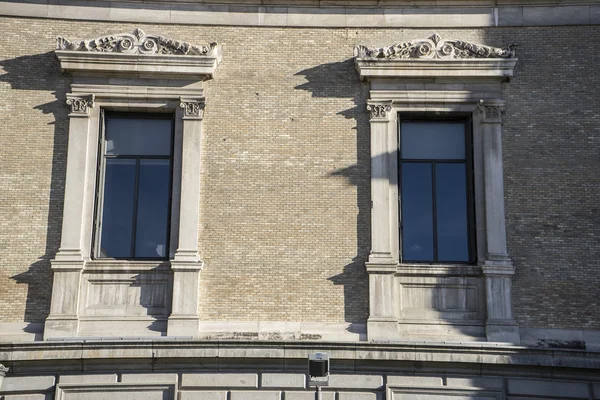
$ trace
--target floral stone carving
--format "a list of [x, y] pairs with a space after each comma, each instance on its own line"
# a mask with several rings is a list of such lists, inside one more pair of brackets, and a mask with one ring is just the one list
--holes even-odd
[[110, 52], [132, 54], [158, 54], [181, 55], [204, 55], [211, 56], [216, 48], [218, 43], [211, 43], [207, 46], [198, 46], [168, 38], [163, 36], [146, 34], [141, 29], [137, 28], [131, 34], [125, 33], [114, 35], [103, 36], [95, 39], [76, 41], [70, 41], [62, 37], [57, 38], [56, 50], [80, 51], [101, 52]]
[[389, 104], [371, 104], [367, 105], [367, 110], [371, 112], [371, 118], [375, 119], [378, 118], [387, 118], [387, 113], [392, 110], [391, 109], [391, 105]]
[[365, 46], [360, 45], [355, 47], [355, 56], [359, 58], [398, 59], [455, 59], [478, 58], [515, 58], [516, 44], [512, 44], [504, 48], [499, 48], [452, 39], [444, 40], [438, 34], [434, 34], [426, 39], [419, 39], [411, 41], [380, 48], [376, 48], [370, 49]]
[[184, 110], [184, 117], [202, 117], [205, 105], [203, 102], [201, 102], [190, 100], [185, 100], [181, 99], [180, 107]]

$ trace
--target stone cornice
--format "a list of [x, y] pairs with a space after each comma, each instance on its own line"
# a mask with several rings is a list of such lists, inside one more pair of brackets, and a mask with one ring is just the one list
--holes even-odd
[[[389, 3], [381, 0], [367, 0], [342, 2], [321, 0], [306, 0], [300, 5], [291, 0], [271, 2], [257, 0], [251, 4], [245, 0], [242, 8], [229, 0], [182, 0], [178, 1], [150, 0], [135, 2], [149, 12], [139, 13], [128, 1], [98, 1], [91, 3], [85, 0], [63, 0], [56, 2], [25, 0], [0, 0], [0, 15], [71, 20], [106, 21], [131, 23], [133, 19], [142, 23], [203, 25], [318, 27], [344, 27], [348, 28], [365, 27], [398, 28], [463, 28], [467, 27], [593, 25], [600, 24], [597, 2], [593, 0], [519, 1], [503, 0], [459, 1], [435, 5], [430, 0], [400, 0]], [[72, 7], [77, 7], [77, 13], [72, 12]]]
[[[254, 0], [251, 5], [268, 6], [281, 6], [335, 8], [347, 7], [368, 8], [378, 7], [382, 8], [405, 7], [424, 7], [433, 5], [431, 0], [396, 0], [390, 3], [384, 0], [303, 0], [299, 5], [297, 0]], [[458, 7], [508, 6], [547, 6], [574, 5], [597, 4], [597, 0], [453, 0], [452, 4], [446, 6], [449, 8]], [[239, 0], [164, 0], [137, 0], [146, 6], [172, 4], [183, 4], [188, 5], [192, 4], [203, 5], [207, 4], [214, 5], [248, 6], [249, 1]], [[129, 1], [125, 0], [97, 0], [98, 4], [105, 3], [125, 3]]]
[[306, 354], [316, 351], [326, 352], [335, 360], [393, 361], [397, 367], [402, 363], [409, 365], [416, 362], [422, 369], [427, 363], [436, 364], [450, 362], [477, 366], [492, 365], [496, 368], [504, 366], [513, 369], [519, 367], [549, 367], [595, 369], [600, 368], [600, 353], [592, 351], [533, 348], [492, 343], [460, 342], [448, 343], [405, 342], [389, 343], [358, 343], [299, 341], [192, 341], [173, 338], [158, 340], [88, 340], [82, 338], [74, 341], [19, 343], [0, 343], [0, 358], [8, 367], [32, 368], [46, 364], [51, 369], [56, 361], [61, 361], [61, 370], [80, 368], [90, 360], [102, 359], [104, 364], [122, 363], [124, 359], [146, 360], [150, 363], [170, 361], [177, 363], [199, 362], [203, 359], [223, 359], [223, 368], [228, 359], [235, 364], [235, 360], [259, 358], [281, 364], [281, 360], [306, 359]]
[[139, 29], [135, 29], [131, 35], [127, 33], [103, 36], [96, 39], [70, 41], [61, 37], [57, 38], [56, 49], [55, 53], [60, 62], [62, 70], [74, 74], [97, 75], [112, 75], [132, 77], [174, 78], [188, 78], [196, 80], [202, 80], [211, 79], [221, 58], [221, 47], [214, 42], [204, 47], [174, 40], [158, 35], [148, 35]]

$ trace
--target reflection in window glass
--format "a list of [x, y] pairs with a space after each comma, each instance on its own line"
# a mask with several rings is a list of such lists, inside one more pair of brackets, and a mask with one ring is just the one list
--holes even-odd
[[140, 160], [140, 166], [138, 192], [138, 207], [137, 216], [135, 257], [165, 258], [166, 254], [168, 213], [169, 209], [170, 187], [170, 165], [169, 160]]
[[131, 155], [158, 155], [169, 156], [171, 151], [171, 119], [165, 119], [138, 118], [118, 117], [110, 117], [106, 119], [106, 139], [105, 154], [110, 155], [124, 154]]
[[465, 124], [462, 122], [406, 122], [402, 124], [401, 134], [402, 152], [402, 159], [450, 159], [461, 160], [465, 159]]
[[456, 261], [469, 262], [468, 248], [469, 244], [468, 232], [466, 169], [465, 163], [436, 163], [436, 212], [438, 256], [438, 261]]
[[118, 258], [130, 256], [132, 235], [132, 226], [135, 192], [136, 161], [127, 159], [107, 159], [105, 168], [104, 205], [102, 213], [102, 231], [100, 255], [104, 257], [111, 257]]
[[404, 258], [416, 261], [421, 261], [432, 260], [434, 256], [433, 243], [433, 228], [432, 187], [431, 185], [432, 173], [431, 165], [427, 163], [404, 163], [402, 170], [402, 182], [403, 186], [402, 197], [403, 242]]
[[468, 172], [466, 126], [465, 121], [408, 121], [400, 124], [401, 214], [402, 259], [405, 262], [453, 262], [462, 263], [471, 261], [470, 243]]
[[160, 259], [168, 257], [169, 218], [170, 212], [172, 150], [172, 120], [163, 117], [137, 116], [117, 114], [109, 114], [105, 117], [104, 150], [104, 165], [102, 203], [100, 207], [101, 222], [98, 228], [99, 238], [96, 253], [96, 257], [115, 258]]

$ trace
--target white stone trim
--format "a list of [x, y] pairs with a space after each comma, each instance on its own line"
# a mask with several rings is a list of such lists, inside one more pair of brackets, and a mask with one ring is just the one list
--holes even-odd
[[208, 340], [237, 339], [250, 336], [259, 340], [301, 340], [324, 341], [356, 342], [366, 340], [366, 324], [301, 322], [271, 321], [252, 322], [236, 321], [200, 321], [200, 338]]
[[86, 72], [91, 75], [113, 73], [133, 75], [137, 77], [152, 76], [159, 76], [163, 78], [195, 78], [199, 80], [211, 79], [215, 72], [220, 56], [220, 48], [218, 48], [219, 56], [148, 55], [107, 53], [101, 52], [91, 52], [57, 51], [55, 52], [61, 64], [61, 70], [68, 72]]
[[[63, 69], [73, 75], [72, 92], [67, 95], [67, 104], [71, 106], [66, 186], [61, 247], [52, 263], [54, 279], [50, 314], [46, 321], [44, 337], [50, 339], [85, 336], [98, 332], [102, 336], [148, 336], [164, 334], [191, 337], [198, 336], [198, 286], [202, 263], [198, 250], [201, 139], [204, 104], [202, 81], [211, 78], [220, 58], [220, 47], [212, 43], [210, 48], [199, 48], [160, 37], [177, 51], [181, 47], [199, 52], [207, 50], [207, 55], [188, 55], [124, 54], [120, 51], [92, 52], [82, 50], [80, 46], [89, 45], [89, 41], [70, 42], [64, 39], [58, 39], [58, 47], [78, 49], [55, 51]], [[92, 240], [94, 221], [101, 109], [134, 112], [171, 112], [175, 117], [169, 262], [155, 262], [112, 260], [92, 260]], [[142, 315], [138, 305], [128, 303], [131, 298], [140, 298], [144, 291], [157, 291], [150, 297], [158, 303], [149, 305], [147, 315]], [[118, 295], [127, 299], [127, 303], [102, 307], [99, 298], [108, 299]], [[135, 30], [131, 37], [154, 38], [158, 37]], [[146, 330], [153, 320], [156, 324], [153, 331]], [[98, 297], [98, 290], [108, 292]], [[106, 42], [97, 39], [93, 44]]]
[[[427, 39], [416, 40], [391, 47], [372, 50], [360, 45], [355, 49], [356, 63], [361, 79], [368, 79], [371, 87], [367, 108], [371, 113], [371, 148], [372, 250], [366, 266], [370, 281], [369, 292], [370, 314], [367, 325], [369, 340], [397, 340], [401, 337], [450, 338], [470, 337], [475, 340], [519, 343], [518, 327], [512, 315], [511, 280], [514, 269], [506, 250], [506, 240], [501, 135], [502, 83], [511, 77], [517, 60], [512, 53], [502, 53], [504, 58], [484, 58], [477, 52], [459, 54], [451, 44], [447, 49], [448, 59], [431, 47], [445, 45], [439, 36], [434, 35]], [[477, 247], [477, 264], [472, 266], [446, 265], [402, 264], [400, 258], [398, 176], [398, 114], [415, 112], [433, 113], [438, 112], [470, 116], [472, 123], [476, 231]], [[413, 299], [423, 296], [422, 310]], [[481, 45], [469, 44], [475, 48], [502, 50]], [[448, 309], [443, 305], [448, 300], [458, 305]]]
[[41, 340], [43, 336], [44, 324], [40, 323], [14, 322], [5, 322], [0, 324], [0, 343], [15, 342], [32, 342]]
[[126, 392], [136, 392], [136, 399], [141, 398], [139, 394], [144, 393], [148, 399], [175, 399], [177, 387], [177, 384], [172, 382], [154, 382], [122, 383], [123, 382], [115, 383], [58, 383], [56, 386], [55, 400], [66, 400], [82, 398], [91, 395], [107, 394], [117, 392], [122, 395]]
[[377, 77], [382, 77], [391, 78], [395, 77], [404, 78], [454, 78], [458, 77], [481, 78], [486, 78], [495, 77], [501, 79], [509, 79], [513, 74], [514, 67], [518, 59], [419, 59], [415, 60], [395, 59], [385, 59], [379, 60], [375, 63], [367, 59], [357, 59], [357, 68], [360, 74], [361, 80]]
[[[600, 7], [594, 0], [582, 0], [573, 5], [562, 5], [549, 1], [545, 3], [521, 1], [509, 6], [496, 7], [496, 1], [484, 0], [475, 5], [470, 1], [453, 7], [432, 7], [429, 0], [415, 8], [417, 1], [406, 2], [406, 7], [398, 6], [379, 7], [378, 0], [361, 1], [361, 7], [339, 6], [339, 2], [332, 2], [325, 7], [318, 7], [320, 1], [302, 2], [309, 7], [300, 7], [284, 5], [262, 6], [243, 4], [220, 4], [208, 5], [189, 2], [175, 4], [168, 2], [143, 2], [144, 8], [121, 7], [126, 1], [110, 1], [91, 3], [86, 0], [63, 0], [58, 4], [1, 0], [0, 5], [0, 15], [8, 16], [99, 21], [202, 25], [317, 27], [347, 28], [370, 27], [395, 28], [460, 28], [510, 26], [600, 25]], [[224, 0], [216, 0], [212, 3], [230, 3]]]

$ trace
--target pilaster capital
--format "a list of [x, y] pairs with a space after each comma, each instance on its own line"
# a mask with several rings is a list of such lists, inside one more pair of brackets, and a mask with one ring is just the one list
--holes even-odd
[[392, 101], [387, 101], [385, 102], [368, 102], [367, 109], [370, 113], [371, 117], [371, 121], [381, 121], [385, 122], [389, 121], [390, 113], [392, 109]]
[[183, 110], [184, 114], [182, 119], [197, 119], [202, 120], [204, 112], [205, 104], [205, 98], [186, 98], [180, 97], [180, 106]]
[[69, 115], [72, 117], [89, 117], [91, 109], [94, 107], [95, 96], [92, 94], [83, 96], [79, 95], [67, 94], [67, 98], [66, 102], [70, 107], [71, 111]]
[[477, 106], [482, 115], [482, 123], [489, 123], [498, 124], [502, 123], [501, 117], [504, 110], [504, 102], [498, 100], [492, 101], [480, 100]]

